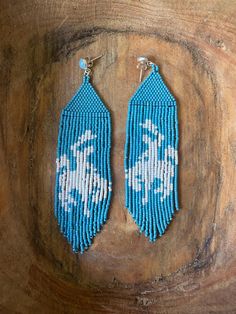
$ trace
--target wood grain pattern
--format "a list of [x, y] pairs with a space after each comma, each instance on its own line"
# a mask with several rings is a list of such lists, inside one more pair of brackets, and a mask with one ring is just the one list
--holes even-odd
[[[0, 47], [0, 116], [0, 153], [1, 169], [0, 173], [1, 195], [0, 202], [1, 216], [0, 301], [1, 313], [236, 313], [236, 306], [235, 204], [236, 180], [235, 172], [236, 158], [236, 121], [235, 98], [236, 2], [231, 0], [193, 1], [140, 1], [24, 0], [1, 0], [0, 5], [1, 42]], [[95, 239], [93, 246], [82, 256], [73, 254], [70, 247], [60, 233], [53, 215], [53, 196], [58, 123], [60, 111], [77, 89], [81, 81], [81, 72], [78, 67], [79, 57], [95, 56], [101, 53], [106, 54], [94, 67], [93, 84], [112, 113], [113, 136], [112, 161], [114, 191], [108, 221], [102, 231]], [[125, 137], [125, 126], [128, 100], [139, 84], [136, 66], [137, 55], [147, 55], [160, 66], [160, 71], [179, 103], [180, 137], [180, 203], [182, 209], [171, 224], [166, 234], [154, 244], [149, 243], [144, 236], [140, 236], [136, 226], [124, 206], [124, 195], [123, 152]]]

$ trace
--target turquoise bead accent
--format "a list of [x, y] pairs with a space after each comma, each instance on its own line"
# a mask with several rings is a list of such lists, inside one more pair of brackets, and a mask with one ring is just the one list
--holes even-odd
[[79, 65], [81, 69], [86, 70], [87, 68], [87, 63], [85, 59], [81, 58], [79, 61]]

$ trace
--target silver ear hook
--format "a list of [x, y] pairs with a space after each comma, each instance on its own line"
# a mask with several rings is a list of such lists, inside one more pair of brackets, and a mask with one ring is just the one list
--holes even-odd
[[91, 69], [93, 66], [93, 62], [98, 59], [102, 57], [103, 55], [103, 54], [91, 59], [90, 57], [82, 58], [80, 59], [79, 64], [80, 68], [83, 70], [85, 70], [84, 74], [87, 75], [89, 75], [91, 73]]
[[137, 56], [137, 61], [138, 63], [137, 68], [140, 69], [139, 83], [140, 82], [142, 81], [143, 74], [143, 71], [147, 70], [149, 66], [150, 67], [153, 63], [150, 61], [149, 61], [147, 57], [143, 56], [139, 56], [138, 58]]

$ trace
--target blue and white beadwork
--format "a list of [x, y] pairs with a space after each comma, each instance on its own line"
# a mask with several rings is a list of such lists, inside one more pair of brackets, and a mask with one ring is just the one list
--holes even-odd
[[83, 83], [78, 91], [61, 113], [60, 126], [58, 140], [56, 181], [55, 194], [55, 213], [61, 230], [72, 246], [73, 250], [82, 252], [90, 246], [93, 238], [107, 219], [107, 215], [110, 202], [112, 188], [111, 183], [110, 158], [111, 132], [111, 125], [110, 114], [90, 83], [88, 75], [84, 75]]
[[176, 101], [163, 81], [158, 71], [158, 67], [153, 64], [151, 73], [141, 84], [129, 102], [125, 151], [126, 206], [142, 232], [153, 241], [164, 233], [174, 214], [174, 211], [179, 209], [178, 202], [177, 184], [178, 170], [178, 125]]

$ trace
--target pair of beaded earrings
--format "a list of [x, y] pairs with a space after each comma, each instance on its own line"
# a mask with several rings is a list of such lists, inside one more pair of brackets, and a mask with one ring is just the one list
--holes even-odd
[[[109, 111], [97, 94], [90, 82], [90, 75], [93, 62], [100, 57], [92, 59], [88, 58], [80, 59], [80, 68], [84, 70], [83, 82], [79, 89], [61, 113], [58, 139], [56, 180], [55, 189], [55, 212], [61, 232], [66, 236], [74, 251], [83, 253], [91, 244], [93, 239], [106, 221], [112, 193], [112, 182], [110, 160], [111, 136], [111, 120]], [[143, 71], [151, 67], [151, 72], [138, 88], [129, 101], [127, 122], [124, 164], [125, 172], [125, 204], [139, 228], [152, 242], [164, 233], [174, 214], [174, 209], [178, 210], [177, 180], [178, 170], [178, 125], [176, 101], [163, 81], [159, 73], [157, 65], [151, 62], [145, 57], [139, 57], [140, 83], [142, 79]]]

